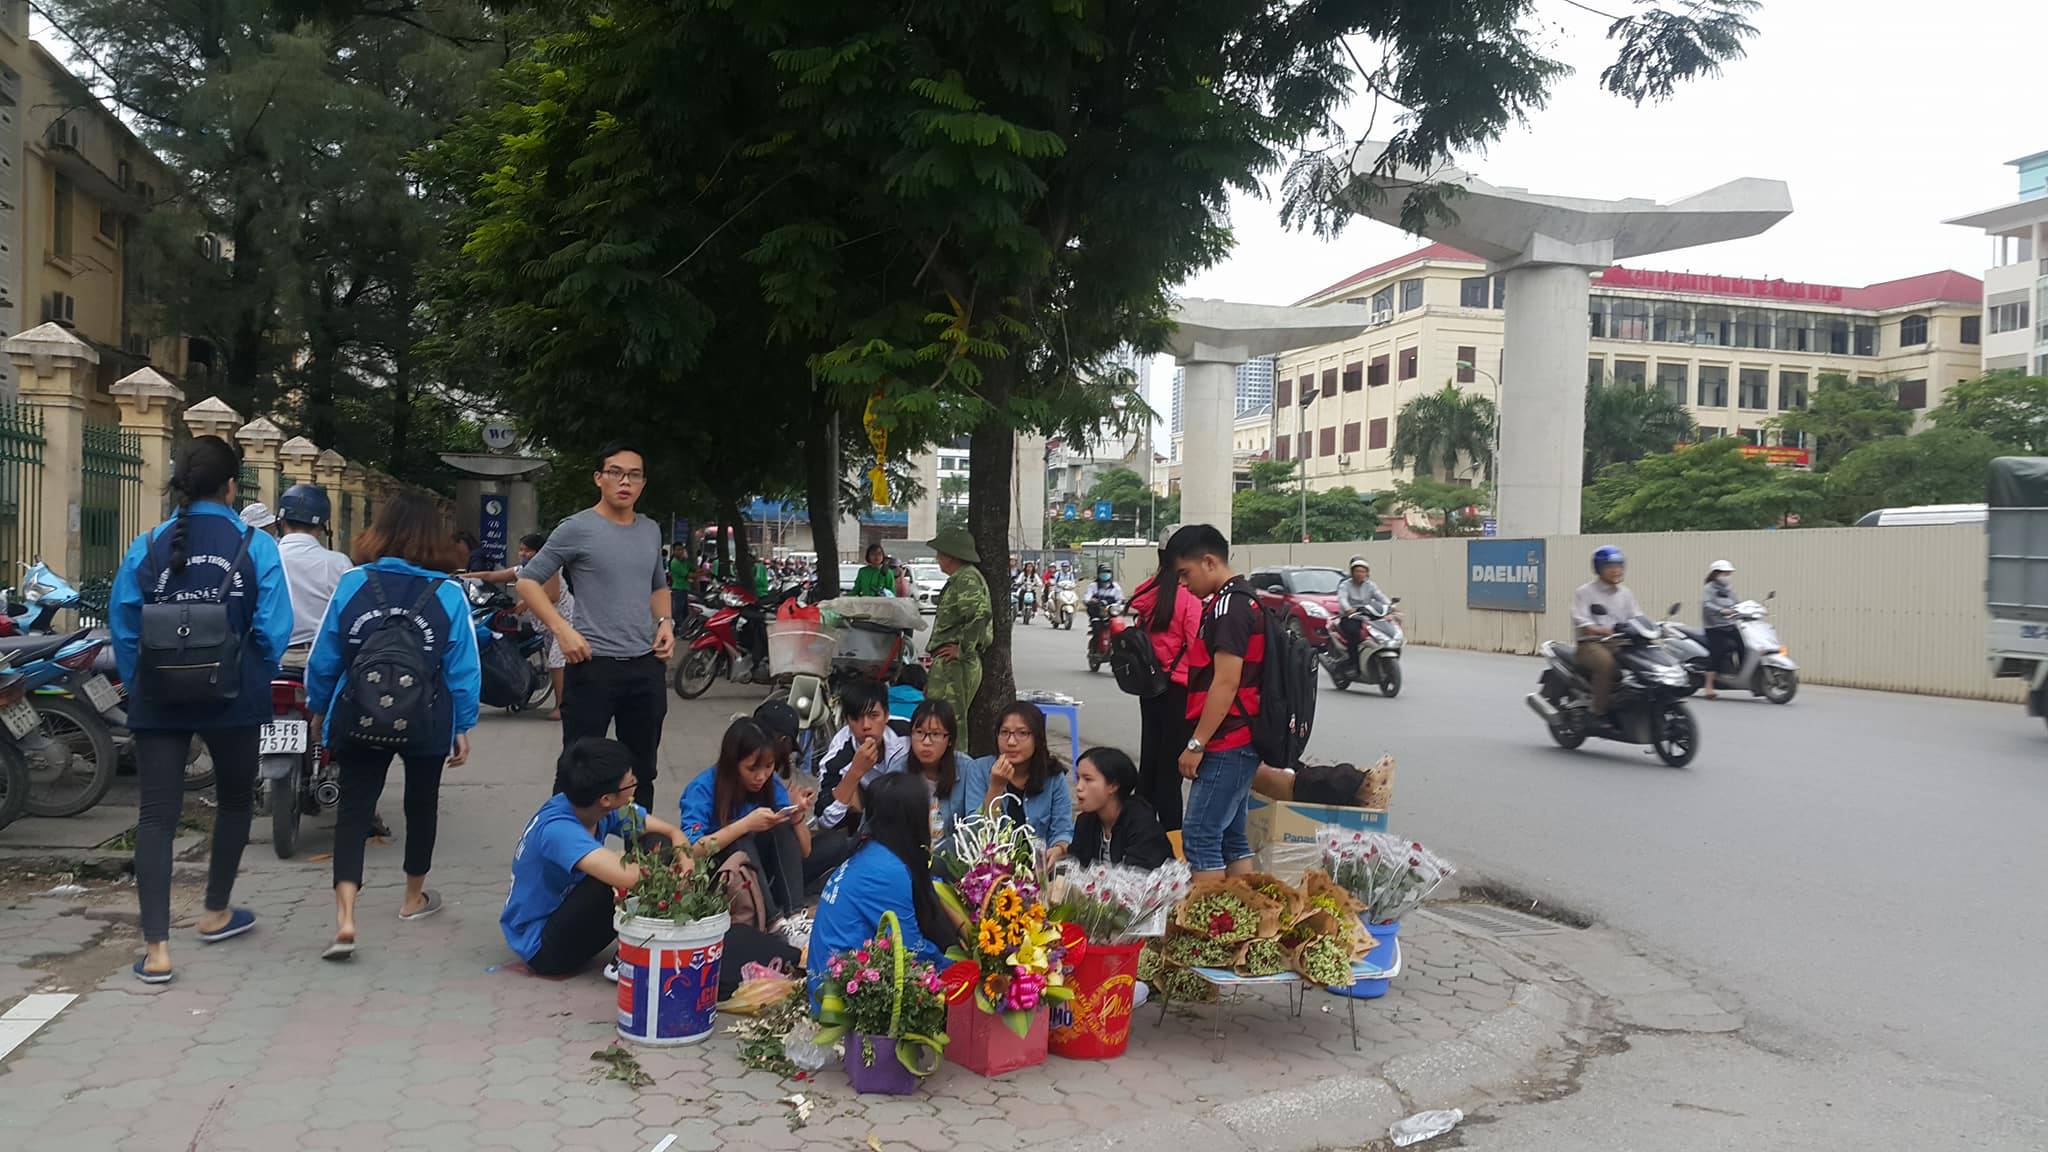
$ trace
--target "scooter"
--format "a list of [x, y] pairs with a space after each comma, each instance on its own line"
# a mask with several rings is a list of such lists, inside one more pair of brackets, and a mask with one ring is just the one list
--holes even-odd
[[1365, 623], [1361, 631], [1361, 652], [1353, 653], [1339, 621], [1333, 621], [1327, 629], [1328, 641], [1319, 657], [1335, 688], [1344, 691], [1355, 679], [1377, 684], [1386, 698], [1398, 696], [1403, 683], [1403, 671], [1400, 658], [1405, 636], [1391, 609], [1401, 601], [1397, 596], [1385, 606], [1359, 609]]
[[273, 848], [279, 859], [289, 859], [295, 854], [302, 818], [337, 806], [339, 798], [338, 772], [312, 730], [302, 671], [284, 669], [271, 682], [272, 720], [261, 727], [259, 738], [259, 800], [267, 809], [272, 820]]
[[80, 592], [38, 559], [24, 571], [22, 585], [6, 594], [5, 615], [16, 634], [47, 634], [53, 632], [55, 617], [64, 609], [76, 607], [80, 600]]
[[1118, 604], [1105, 600], [1090, 598], [1085, 603], [1089, 624], [1089, 632], [1086, 651], [1089, 672], [1095, 672], [1110, 659], [1112, 637], [1129, 625], [1117, 614]]
[[[484, 670], [493, 677], [487, 686], [487, 702], [514, 712], [537, 709], [545, 702], [553, 686], [546, 666], [547, 638], [528, 616], [518, 613], [516, 600], [505, 590], [471, 580], [466, 591]], [[509, 644], [519, 667], [515, 670], [513, 661], [490, 649], [499, 644]]]
[[16, 737], [30, 770], [29, 814], [50, 817], [69, 817], [88, 810], [103, 799], [117, 775], [121, 740], [127, 737], [123, 696], [97, 667], [108, 641], [83, 630], [64, 637], [37, 636], [4, 641], [6, 653], [22, 677], [27, 702], [39, 722], [34, 732]]
[[[1591, 684], [1576, 662], [1574, 646], [1549, 640], [1540, 647], [1547, 665], [1539, 677], [1539, 689], [1525, 696], [1525, 703], [1543, 720], [1558, 746], [1575, 750], [1591, 737], [1650, 747], [1667, 766], [1684, 767], [1692, 761], [1699, 747], [1699, 729], [1683, 698], [1694, 690], [1686, 670], [1661, 642], [1661, 630], [1645, 616], [1620, 622], [1603, 642], [1614, 654], [1617, 672], [1610, 717], [1597, 717], [1591, 711]], [[1603, 605], [1591, 607], [1596, 619], [1606, 615]]]
[[[1798, 669], [1769, 620], [1766, 603], [1747, 599], [1735, 605], [1732, 613], [1741, 642], [1740, 661], [1736, 672], [1729, 673], [1713, 668], [1705, 630], [1689, 627], [1671, 619], [1660, 625], [1666, 646], [1679, 656], [1691, 677], [1695, 691], [1704, 687], [1707, 672], [1714, 671], [1719, 682], [1731, 688], [1745, 688], [1777, 705], [1791, 702], [1798, 690]], [[1676, 617], [1682, 606], [1674, 601], [1669, 614]], [[1775, 590], [1766, 595], [1765, 602], [1775, 599]]]
[[1074, 581], [1064, 578], [1057, 583], [1048, 604], [1048, 618], [1055, 629], [1072, 630], [1079, 600]]
[[1023, 585], [1017, 590], [1015, 600], [1016, 604], [1017, 622], [1022, 625], [1030, 625], [1036, 613], [1037, 599], [1037, 588], [1032, 585]]
[[677, 664], [672, 677], [672, 688], [681, 699], [693, 699], [703, 694], [718, 679], [725, 678], [741, 683], [768, 683], [772, 680], [763, 643], [756, 647], [754, 636], [765, 637], [766, 622], [776, 600], [763, 605], [747, 590], [737, 585], [727, 585], [719, 595], [721, 604], [704, 622], [702, 629], [690, 640], [688, 650]]
[[0, 738], [0, 830], [29, 812], [31, 777], [28, 759], [19, 741], [37, 736], [40, 728], [40, 720], [33, 706], [28, 703], [25, 679], [19, 671], [7, 667], [7, 658], [0, 655], [0, 728], [4, 728], [6, 738]]

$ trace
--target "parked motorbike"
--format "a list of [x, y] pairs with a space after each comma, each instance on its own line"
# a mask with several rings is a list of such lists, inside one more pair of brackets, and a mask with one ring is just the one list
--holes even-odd
[[272, 720], [261, 727], [259, 739], [259, 801], [268, 811], [272, 822], [273, 848], [279, 859], [289, 859], [295, 854], [303, 818], [337, 806], [340, 794], [338, 772], [312, 728], [302, 671], [288, 668], [271, 681]]
[[39, 732], [40, 720], [33, 706], [28, 703], [25, 677], [18, 671], [6, 666], [6, 657], [0, 655], [0, 727], [4, 727], [7, 738], [0, 740], [0, 830], [28, 812], [31, 789], [31, 773], [27, 757], [18, 741], [35, 736]]
[[[1547, 665], [1539, 677], [1539, 690], [1524, 697], [1528, 707], [1543, 719], [1554, 740], [1565, 749], [1578, 749], [1589, 736], [1651, 747], [1662, 762], [1672, 767], [1684, 767], [1693, 760], [1699, 745], [1699, 729], [1683, 698], [1694, 690], [1686, 670], [1661, 642], [1662, 631], [1645, 616], [1619, 622], [1615, 632], [1603, 641], [1614, 653], [1617, 675], [1608, 718], [1591, 714], [1591, 684], [1577, 664], [1573, 645], [1551, 641], [1541, 645]], [[1591, 608], [1596, 618], [1606, 615], [1602, 605]]]
[[30, 771], [29, 814], [51, 817], [68, 817], [90, 809], [104, 798], [118, 773], [119, 739], [127, 739], [123, 696], [97, 667], [108, 641], [83, 630], [67, 636], [16, 637], [0, 642], [15, 669], [21, 674], [27, 703], [39, 721], [34, 732], [16, 738]]
[[1118, 604], [1105, 600], [1090, 598], [1085, 603], [1089, 624], [1089, 632], [1086, 650], [1088, 667], [1091, 673], [1098, 671], [1101, 665], [1109, 660], [1111, 638], [1129, 625], [1117, 614]]
[[688, 649], [676, 666], [672, 679], [672, 688], [681, 699], [693, 699], [703, 694], [717, 679], [726, 678], [742, 683], [768, 683], [771, 679], [766, 661], [765, 624], [779, 598], [763, 604], [741, 585], [729, 584], [719, 594], [719, 605], [705, 621], [701, 630], [689, 641]]
[[[1741, 643], [1738, 668], [1732, 673], [1713, 667], [1705, 630], [1687, 626], [1674, 619], [1661, 623], [1664, 642], [1681, 659], [1696, 691], [1704, 687], [1707, 672], [1715, 672], [1719, 685], [1746, 690], [1775, 704], [1790, 703], [1798, 689], [1797, 668], [1768, 618], [1767, 603], [1747, 599], [1734, 606], [1734, 618]], [[1681, 609], [1681, 604], [1674, 602], [1668, 614], [1676, 616]], [[1765, 602], [1775, 599], [1774, 590], [1766, 595]]]
[[1343, 691], [1356, 679], [1377, 684], [1385, 697], [1397, 697], [1403, 683], [1403, 671], [1400, 657], [1404, 642], [1404, 634], [1391, 609], [1401, 601], [1396, 596], [1385, 606], [1371, 607], [1359, 610], [1364, 619], [1359, 652], [1353, 652], [1340, 622], [1333, 622], [1327, 630], [1328, 642], [1319, 656], [1335, 688]]
[[1070, 579], [1062, 579], [1057, 583], [1047, 606], [1049, 622], [1056, 629], [1071, 630], [1080, 601], [1074, 581]]
[[25, 570], [20, 588], [7, 590], [4, 613], [12, 634], [48, 634], [53, 631], [55, 618], [63, 610], [76, 607], [80, 600], [79, 591], [38, 559]]
[[1016, 619], [1019, 624], [1028, 625], [1033, 621], [1037, 607], [1037, 590], [1035, 586], [1026, 585], [1019, 587], [1015, 594]]
[[553, 687], [546, 665], [547, 638], [529, 617], [517, 611], [518, 602], [505, 588], [466, 580], [466, 591], [486, 682], [483, 702], [513, 712], [536, 709], [545, 703]]

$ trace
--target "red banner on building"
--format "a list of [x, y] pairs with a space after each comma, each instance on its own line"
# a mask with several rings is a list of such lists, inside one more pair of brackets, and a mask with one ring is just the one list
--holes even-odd
[[1763, 459], [1768, 464], [1787, 466], [1808, 467], [1811, 462], [1811, 453], [1808, 449], [1780, 446], [1761, 446], [1745, 445], [1739, 451], [1746, 457]]

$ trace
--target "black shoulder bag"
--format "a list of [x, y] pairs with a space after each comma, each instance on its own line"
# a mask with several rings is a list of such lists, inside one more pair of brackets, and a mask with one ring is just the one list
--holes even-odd
[[239, 547], [212, 599], [156, 602], [142, 604], [138, 657], [139, 690], [164, 703], [183, 705], [220, 704], [237, 699], [241, 685], [241, 660], [245, 629], [236, 628], [227, 600], [238, 568], [248, 554], [251, 529], [239, 532]]

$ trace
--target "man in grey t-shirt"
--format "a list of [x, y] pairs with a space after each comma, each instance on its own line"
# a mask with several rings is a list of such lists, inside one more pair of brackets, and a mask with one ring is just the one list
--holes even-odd
[[[562, 521], [533, 559], [520, 568], [517, 589], [529, 612], [552, 632], [567, 663], [561, 702], [564, 748], [584, 737], [603, 737], [612, 731], [635, 757], [636, 801], [651, 810], [661, 730], [666, 711], [665, 666], [675, 644], [670, 591], [661, 555], [661, 532], [654, 522], [634, 510], [646, 481], [644, 458], [635, 448], [614, 442], [599, 451], [594, 479], [601, 495], [597, 504]], [[564, 618], [542, 586], [557, 572], [563, 573], [576, 598], [577, 625]]]

